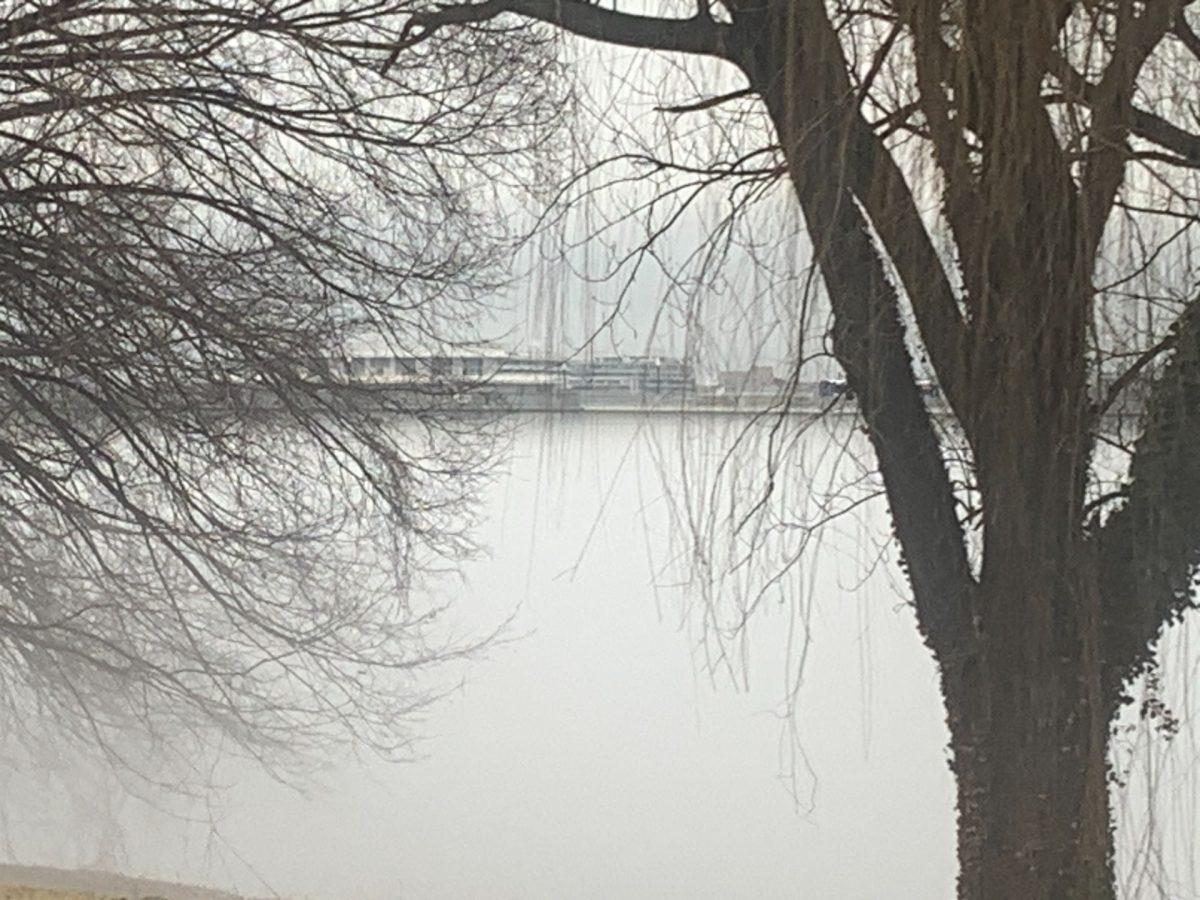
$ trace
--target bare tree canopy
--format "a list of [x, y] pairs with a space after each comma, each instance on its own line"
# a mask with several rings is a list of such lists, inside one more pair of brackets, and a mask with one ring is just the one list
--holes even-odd
[[472, 488], [487, 464], [488, 443], [477, 422], [446, 415], [439, 391], [388, 398], [346, 384], [344, 360], [354, 342], [368, 338], [400, 353], [470, 336], [478, 296], [499, 278], [511, 235], [496, 203], [509, 187], [528, 180], [526, 151], [549, 139], [564, 100], [546, 88], [554, 64], [539, 42], [481, 30], [468, 45], [431, 42], [381, 76], [378, 63], [402, 36], [404, 2], [60, 2], [6, 2], [0, 10], [0, 261], [5, 285], [0, 322], [0, 705], [9, 736], [57, 722], [81, 741], [118, 751], [117, 735], [140, 733], [188, 763], [212, 735], [271, 761], [348, 738], [390, 754], [406, 746], [405, 714], [426, 698], [416, 674], [464, 647], [430, 642], [433, 610], [409, 604], [409, 586], [422, 569], [466, 551]]
[[[712, 60], [745, 86], [685, 104], [664, 96], [668, 138], [694, 133], [698, 114], [714, 129], [734, 128], [747, 103], [757, 102], [775, 132], [757, 149], [712, 167], [709, 177], [788, 178], [804, 217], [832, 312], [832, 350], [856, 396], [888, 497], [920, 627], [940, 667], [958, 785], [960, 894], [965, 897], [1103, 897], [1115, 894], [1108, 786], [1109, 729], [1130, 681], [1146, 669], [1161, 630], [1191, 607], [1200, 540], [1198, 343], [1194, 241], [1200, 202], [1200, 122], [1196, 117], [1200, 48], [1189, 1], [783, 0], [640, 4], [627, 10], [571, 0], [488, 0], [429, 6], [409, 18], [393, 60], [452, 35], [525, 21], [530, 35], [552, 28], [610, 44]], [[1113, 435], [1106, 417], [1148, 378], [1135, 436]], [[927, 409], [915, 370], [918, 361], [934, 370], [953, 425], [945, 428]], [[1115, 485], [1097, 455], [1098, 443], [1129, 457]], [[949, 475], [950, 460], [965, 460], [965, 484]]]

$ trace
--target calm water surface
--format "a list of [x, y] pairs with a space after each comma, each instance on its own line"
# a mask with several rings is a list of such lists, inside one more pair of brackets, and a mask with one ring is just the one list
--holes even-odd
[[856, 552], [860, 525], [839, 522], [809, 568], [792, 576], [811, 595], [810, 642], [792, 737], [783, 708], [789, 684], [784, 655], [788, 636], [804, 626], [802, 609], [774, 600], [759, 610], [748, 645], [748, 684], [706, 666], [695, 593], [671, 589], [671, 558], [682, 532], [663, 493], [683, 485], [682, 458], [692, 478], [720, 454], [737, 423], [714, 418], [709, 432], [671, 421], [602, 416], [535, 420], [524, 428], [487, 500], [486, 558], [467, 566], [464, 583], [442, 587], [463, 621], [495, 622], [515, 610], [514, 640], [472, 668], [464, 688], [428, 715], [417, 764], [338, 772], [309, 800], [251, 790], [225, 816], [222, 832], [275, 889], [325, 897], [548, 898], [764, 897], [927, 898], [953, 894], [952, 792], [933, 668], [883, 565], [862, 583], [871, 555]]
[[[735, 533], [728, 524], [729, 495], [762, 489], [766, 465], [761, 442], [729, 460], [724, 455], [745, 421], [594, 416], [535, 419], [524, 425], [485, 500], [484, 557], [429, 590], [453, 605], [449, 625], [458, 633], [481, 632], [512, 615], [511, 639], [465, 669], [465, 684], [424, 716], [417, 762], [397, 766], [347, 759], [303, 796], [256, 774], [230, 774], [232, 789], [215, 814], [218, 828], [135, 827], [125, 849], [132, 870], [231, 885], [251, 893], [320, 898], [936, 898], [954, 895], [953, 794], [935, 672], [904, 601], [886, 542], [887, 510], [875, 500], [827, 526], [799, 564], [763, 596], [745, 630], [716, 643], [714, 627], [730, 624], [763, 574], [788, 562], [802, 533], [795, 521], [833, 483], [850, 483], [860, 497], [874, 487], [855, 459], [863, 440], [844, 426], [802, 437], [777, 472], [767, 538], [754, 566], [737, 566], [711, 593], [679, 587], [682, 558], [695, 552], [716, 572], [750, 547], [746, 527]], [[1194, 780], [1173, 783], [1170, 768], [1154, 763], [1158, 778], [1179, 800], [1165, 808], [1188, 826], [1150, 834], [1138, 795], [1122, 805], [1136, 859], [1195, 857]], [[1130, 896], [1191, 896], [1181, 888], [1146, 895], [1135, 878]], [[1153, 763], [1158, 744], [1135, 747]], [[728, 666], [713, 654], [718, 646], [730, 651]]]

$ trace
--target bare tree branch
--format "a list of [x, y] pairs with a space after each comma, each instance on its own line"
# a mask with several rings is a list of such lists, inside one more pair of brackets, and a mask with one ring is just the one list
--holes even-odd
[[15, 5], [0, 25], [0, 271], [5, 279], [0, 354], [0, 720], [58, 723], [62, 738], [101, 748], [136, 737], [179, 749], [177, 760], [222, 741], [273, 764], [287, 765], [343, 741], [402, 756], [409, 740], [404, 713], [430, 700], [434, 690], [416, 677], [475, 645], [445, 643], [411, 589], [416, 577], [469, 553], [473, 491], [486, 471], [494, 428], [446, 413], [452, 384], [390, 395], [347, 380], [347, 358], [367, 343], [392, 353], [421, 352], [470, 338], [480, 296], [499, 283], [512, 242], [506, 219], [493, 207], [563, 114], [543, 40], [479, 35], [469, 55], [427, 43], [380, 77], [377, 59], [398, 42], [409, 8], [393, 2], [119, 4], [81, 1]]
[[628, 47], [713, 56], [730, 60], [733, 54], [733, 29], [703, 14], [689, 19], [670, 19], [617, 12], [577, 0], [486, 0], [478, 4], [443, 5], [432, 11], [414, 13], [406, 24], [396, 49], [384, 64], [385, 73], [395, 61], [402, 50], [428, 38], [443, 26], [485, 22], [507, 13], [554, 25], [582, 37]]

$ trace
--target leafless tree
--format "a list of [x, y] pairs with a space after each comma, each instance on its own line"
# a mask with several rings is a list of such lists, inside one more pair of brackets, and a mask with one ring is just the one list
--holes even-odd
[[[1200, 531], [1200, 320], [1192, 248], [1199, 202], [1200, 128], [1195, 107], [1200, 46], [1187, 0], [1016, 0], [769, 0], [649, 4], [628, 9], [568, 0], [488, 0], [432, 6], [409, 19], [396, 58], [452, 32], [526, 21], [610, 44], [714, 61], [740, 87], [687, 104], [663, 103], [677, 117], [703, 115], [720, 127], [722, 107], [759, 105], [773, 132], [759, 148], [725, 166], [785, 174], [799, 204], [832, 311], [831, 345], [858, 402], [887, 495], [922, 633], [940, 668], [958, 786], [959, 890], [963, 897], [1103, 897], [1115, 894], [1107, 757], [1111, 725], [1132, 680], [1147, 669], [1160, 631], [1191, 607]], [[1135, 435], [1112, 439], [1104, 419], [1135, 385], [1149, 381]], [[954, 427], [939, 427], [920, 394], [913, 347], [937, 375]], [[1125, 454], [1116, 483], [1097, 445]]]
[[281, 767], [348, 739], [390, 755], [405, 751], [407, 714], [427, 700], [430, 685], [417, 677], [471, 644], [434, 626], [437, 607], [412, 600], [413, 579], [468, 550], [472, 495], [489, 462], [488, 428], [447, 408], [448, 387], [397, 396], [347, 382], [345, 361], [360, 340], [396, 351], [421, 352], [473, 336], [478, 297], [500, 278], [512, 232], [497, 203], [550, 148], [563, 105], [542, 40], [481, 29], [469, 44], [431, 42], [381, 75], [378, 62], [400, 38], [409, 9], [403, 0], [190, 2], [59, 0], [0, 4], [0, 509], [0, 707], [6, 736], [45, 742], [47, 725], [124, 763], [130, 734], [150, 742], [151, 753], [189, 765], [217, 742]]

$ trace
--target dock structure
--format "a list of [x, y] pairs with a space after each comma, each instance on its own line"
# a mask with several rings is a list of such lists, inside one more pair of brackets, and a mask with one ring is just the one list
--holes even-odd
[[[490, 347], [469, 347], [425, 353], [395, 353], [377, 348], [340, 361], [347, 383], [393, 397], [408, 392], [427, 399], [430, 407], [445, 408], [447, 401], [458, 409], [495, 412], [705, 414], [857, 415], [857, 404], [846, 380], [834, 376], [801, 382], [778, 375], [774, 367], [762, 365], [717, 372], [708, 380], [700, 380], [690, 361], [664, 355], [613, 355], [584, 359], [575, 357], [525, 356]], [[1110, 430], [1141, 419], [1150, 378], [1129, 385], [1104, 416], [1104, 427]], [[935, 381], [921, 377], [916, 383], [931, 413], [941, 419], [952, 415]], [[1110, 384], [1100, 383], [1097, 396], [1103, 396]]]
[[690, 361], [662, 355], [614, 355], [587, 359], [522, 356], [487, 348], [410, 355], [378, 353], [353, 357], [345, 363], [349, 382], [382, 390], [434, 391], [455, 396], [462, 407], [495, 410], [541, 412], [763, 413], [770, 412], [815, 414], [839, 406], [846, 411], [853, 410], [852, 396], [844, 381], [833, 379], [796, 383], [776, 377], [773, 368], [759, 365], [745, 371], [724, 371], [711, 382], [700, 382]]

